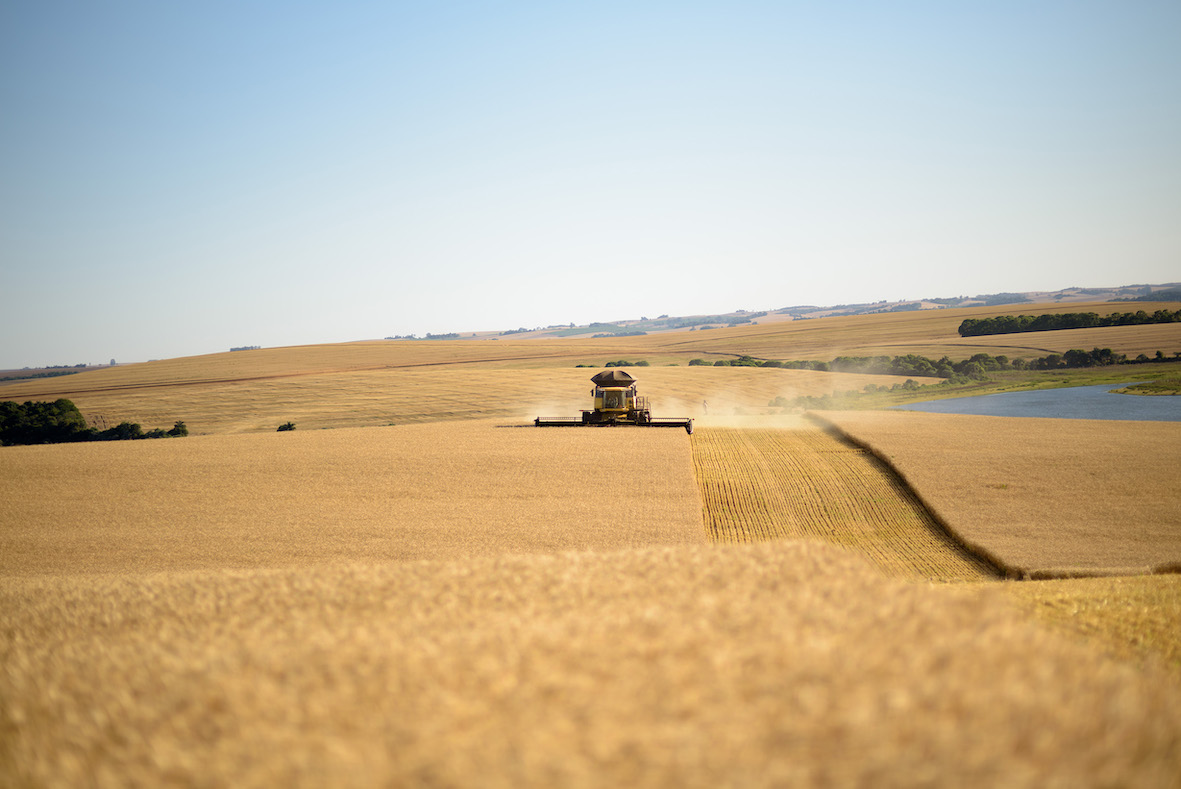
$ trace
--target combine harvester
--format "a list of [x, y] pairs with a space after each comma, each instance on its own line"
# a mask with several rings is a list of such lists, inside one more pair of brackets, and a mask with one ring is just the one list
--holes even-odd
[[597, 373], [591, 380], [596, 385], [592, 393], [594, 406], [592, 410], [583, 410], [580, 417], [535, 418], [535, 425], [541, 427], [578, 426], [600, 427], [607, 426], [672, 427], [683, 427], [689, 435], [693, 433], [693, 420], [688, 418], [656, 418], [651, 416], [647, 397], [638, 396], [635, 380], [629, 373], [616, 369]]

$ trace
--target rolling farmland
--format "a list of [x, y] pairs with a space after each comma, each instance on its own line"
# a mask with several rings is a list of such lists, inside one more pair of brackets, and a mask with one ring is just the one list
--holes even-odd
[[[866, 315], [783, 322], [778, 321], [694, 334], [691, 338], [682, 333], [650, 335], [633, 339], [634, 347], [720, 358], [745, 353], [760, 358], [829, 360], [837, 356], [921, 354], [936, 359], [946, 354], [953, 358], [963, 358], [979, 352], [1031, 357], [1064, 352], [1072, 348], [1113, 347], [1130, 354], [1181, 351], [1181, 324], [1121, 327], [965, 338], [959, 336], [957, 327], [964, 319], [1035, 313], [1094, 312], [1102, 315], [1129, 310], [1127, 303], [1076, 303], [1072, 305], [1011, 305]], [[1177, 308], [1175, 303], [1139, 303], [1136, 308], [1148, 311]]]
[[[988, 420], [982, 435], [960, 421], [981, 418], [941, 417], [951, 423], [917, 429], [903, 413], [831, 412], [822, 415], [889, 458], [885, 465], [871, 452], [805, 422], [754, 420], [747, 427], [699, 428], [694, 437], [694, 461], [711, 539], [726, 543], [798, 538], [827, 542], [853, 550], [892, 577], [979, 583], [996, 577], [996, 566], [1013, 577], [1106, 576], [1000, 584], [1000, 588], [1040, 620], [1082, 638], [1113, 655], [1181, 669], [1181, 574], [1137, 575], [1176, 566], [1178, 526], [1175, 491], [1170, 481], [1178, 468], [1170, 425], [1130, 425], [1052, 420]], [[1010, 564], [1013, 548], [1036, 551], [1035, 565], [1023, 569]], [[893, 472], [896, 467], [918, 488], [919, 497]], [[1057, 464], [1046, 453], [1068, 453], [1070, 463]], [[976, 546], [971, 554], [960, 547], [965, 541]]]
[[1008, 418], [904, 412], [823, 412], [819, 414], [897, 469], [960, 539], [996, 561], [1012, 575], [1045, 578], [1113, 574], [1134, 575], [1181, 568], [1181, 518], [1177, 505], [1177, 482], [1181, 461], [1181, 423]]
[[[672, 332], [620, 338], [531, 340], [374, 341], [233, 352], [128, 365], [59, 378], [15, 382], [0, 386], [0, 397], [13, 400], [69, 398], [88, 416], [112, 425], [125, 420], [165, 428], [182, 419], [194, 434], [265, 432], [291, 420], [302, 428], [378, 426], [466, 419], [520, 419], [558, 408], [565, 412], [586, 406], [589, 372], [573, 366], [622, 359], [650, 361], [640, 377], [641, 391], [653, 397], [653, 408], [697, 417], [703, 401], [711, 403], [712, 414], [761, 413], [775, 397], [815, 396], [904, 382], [905, 376], [844, 375], [802, 370], [687, 367], [693, 357], [713, 361], [747, 355], [770, 359], [830, 360], [838, 355], [899, 355], [911, 353], [964, 358], [978, 352], [1033, 357], [1075, 348], [1108, 347], [1129, 355], [1181, 352], [1181, 323], [960, 338], [956, 330], [962, 319], [1034, 311], [1031, 305], [1011, 305], [999, 308], [972, 308], [787, 321], [694, 332]], [[1126, 311], [1127, 304], [1076, 303], [1069, 305], [1037, 305], [1037, 311]], [[1145, 303], [1145, 310], [1169, 305]]]
[[[1002, 582], [943, 533], [969, 515], [993, 512], [964, 533], [996, 539], [1009, 567], [1077, 569], [1088, 546], [1113, 568], [1144, 569], [1111, 551], [1166, 545], [1177, 463], [1173, 433], [975, 427], [906, 421], [917, 414], [825, 414], [887, 461], [798, 417], [758, 417], [769, 399], [894, 384], [897, 378], [785, 370], [685, 366], [689, 357], [749, 353], [792, 359], [952, 348], [961, 311], [806, 321], [613, 340], [382, 342], [240, 352], [131, 366], [3, 387], [3, 398], [71, 397], [86, 413], [162, 426], [183, 418], [198, 435], [176, 440], [0, 448], [0, 785], [150, 785], [811, 786], [850, 785], [1176, 786], [1181, 770], [1181, 575]], [[698, 431], [527, 428], [535, 414], [572, 415], [588, 404], [589, 364], [631, 356], [654, 364], [633, 371], [658, 416], [694, 416]], [[1111, 537], [1079, 519], [1101, 511], [1120, 514], [1123, 531]], [[1086, 462], [1103, 454], [1126, 459], [1135, 483]], [[1039, 547], [1044, 553], [1024, 565], [1010, 553]], [[299, 431], [275, 433], [289, 419]]]
[[[172, 385], [136, 381], [127, 367], [129, 383], [117, 388], [79, 376], [55, 382], [56, 390], [41, 382], [0, 389], [0, 396], [48, 398], [67, 397], [91, 418], [101, 417], [105, 425], [131, 420], [146, 425], [170, 425], [181, 418], [193, 434], [273, 432], [277, 426], [291, 420], [301, 429], [402, 425], [477, 419], [522, 423], [539, 414], [575, 415], [589, 403], [591, 369], [569, 367], [509, 370], [467, 364], [294, 374], [255, 379], [194, 381]], [[654, 409], [666, 415], [700, 416], [703, 401], [710, 403], [711, 413], [763, 412], [773, 398], [823, 394], [873, 384], [884, 387], [905, 381], [904, 377], [884, 375], [851, 375], [803, 370], [696, 367], [650, 367], [637, 372], [642, 393], [651, 397]]]

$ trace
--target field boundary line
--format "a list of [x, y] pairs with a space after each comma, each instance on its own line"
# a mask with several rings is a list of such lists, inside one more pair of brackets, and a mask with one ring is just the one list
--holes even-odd
[[804, 416], [822, 428], [840, 437], [867, 452], [881, 463], [890, 472], [896, 476], [943, 531], [946, 536], [968, 553], [989, 565], [1000, 578], [1018, 580], [1030, 577], [1028, 573], [1006, 562], [986, 548], [964, 538], [911, 481], [903, 471], [894, 464], [890, 458], [871, 444], [853, 435], [816, 413], [808, 410]]

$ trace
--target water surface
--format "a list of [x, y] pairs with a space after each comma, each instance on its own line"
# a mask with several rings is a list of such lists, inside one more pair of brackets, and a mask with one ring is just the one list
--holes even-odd
[[936, 413], [1023, 417], [1152, 421], [1181, 421], [1181, 396], [1143, 396], [1116, 394], [1112, 390], [1131, 385], [1129, 382], [1020, 392], [1012, 392], [929, 401], [896, 406], [895, 409]]

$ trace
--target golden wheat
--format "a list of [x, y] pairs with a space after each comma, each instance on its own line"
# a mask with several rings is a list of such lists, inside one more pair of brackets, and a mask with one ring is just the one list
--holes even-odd
[[[585, 407], [590, 371], [572, 365], [646, 356], [655, 364], [714, 354], [824, 359], [843, 353], [925, 353], [956, 347], [958, 321], [980, 313], [955, 312], [785, 323], [701, 333], [583, 341], [348, 344], [197, 357], [4, 387], [2, 397], [72, 396], [87, 413], [163, 426], [184, 418], [197, 432], [244, 433], [152, 442], [3, 448], [0, 459], [0, 785], [453, 785], [574, 786], [859, 785], [1174, 786], [1181, 771], [1181, 686], [1151, 663], [1128, 666], [1031, 624], [1002, 595], [1029, 598], [1038, 615], [1170, 658], [1178, 653], [1176, 581], [1099, 586], [1114, 579], [944, 587], [891, 582], [846, 551], [858, 551], [891, 574], [970, 578], [981, 568], [950, 561], [908, 490], [862, 453], [816, 430], [776, 431], [727, 414], [756, 411], [772, 397], [841, 391], [891, 379], [738, 368], [656, 367], [633, 370], [660, 416], [695, 416], [706, 399], [711, 413], [691, 438], [682, 431], [511, 428]], [[1018, 492], [1030, 530], [1056, 528], [1056, 512], [1074, 512], [1055, 484], [1075, 490], [1093, 467], [1048, 468], [1036, 440], [1050, 440], [1059, 454], [1102, 438], [1085, 430], [1082, 444], [1063, 431], [954, 436], [960, 423], [883, 432], [871, 418], [866, 434], [898, 448], [906, 476], [948, 516], [982, 441], [984, 500]], [[1114, 441], [1118, 458], [1138, 447], [1164, 466], [1136, 467], [1139, 503], [1175, 510], [1172, 487], [1145, 491], [1177, 468], [1172, 426], [1160, 436]], [[712, 529], [759, 545], [707, 545], [694, 464]], [[1144, 515], [1105, 478], [1100, 490], [1126, 518]], [[1132, 534], [1125, 523], [1115, 539], [1100, 531], [1081, 537], [1110, 561], [1109, 545]], [[392, 423], [400, 426], [313, 432], [310, 427]], [[1006, 440], [1020, 452], [1013, 469], [994, 445]], [[277, 435], [273, 427], [290, 419], [301, 429]], [[1142, 528], [1132, 536], [1171, 546]]]
[[1012, 574], [1039, 577], [1106, 574], [1141, 574], [1181, 563], [1181, 516], [1177, 508], [1177, 473], [1181, 466], [1181, 423], [1007, 418], [901, 412], [825, 412], [819, 415], [896, 468], [940, 517], [966, 543], [991, 556]]
[[135, 572], [187, 569], [281, 567], [344, 561], [437, 559], [508, 553], [603, 549], [703, 542], [700, 505], [689, 459], [689, 437], [680, 430], [508, 428], [491, 423], [469, 422], [403, 427], [197, 437], [165, 440], [4, 448], [0, 453], [0, 574]]
[[815, 543], [782, 542], [747, 546], [688, 546], [612, 553], [511, 556], [448, 562], [320, 566], [285, 570], [187, 573], [129, 577], [0, 579], [0, 700], [0, 782], [9, 785], [181, 785], [716, 786], [848, 785], [1171, 786], [1181, 770], [1181, 688], [1168, 676], [1121, 666], [1026, 623], [994, 594], [940, 594], [929, 587], [892, 582], [840, 551]]
[[699, 428], [694, 435], [693, 459], [706, 513], [707, 528], [714, 541], [743, 542], [790, 538], [818, 539], [857, 551], [891, 575], [942, 580], [966, 580], [993, 577], [991, 567], [953, 542], [900, 481], [865, 451], [805, 423], [796, 428]]
[[[523, 424], [540, 415], [574, 415], [591, 406], [592, 371], [584, 368], [503, 370], [469, 366], [441, 366], [421, 369], [348, 371], [165, 385], [131, 383], [112, 389], [44, 391], [41, 398], [69, 397], [91, 421], [110, 426], [129, 420], [145, 426], [171, 426], [176, 420], [184, 420], [192, 434], [271, 432], [289, 420], [299, 429], [399, 425], [466, 419], [498, 419]], [[707, 401], [710, 414], [762, 413], [773, 398], [825, 394], [863, 388], [868, 384], [890, 386], [906, 380], [897, 376], [859, 375], [777, 369], [654, 367], [633, 369], [642, 393], [650, 396], [656, 416], [700, 416]]]
[[1146, 576], [1061, 579], [1002, 584], [1002, 588], [1031, 611], [1038, 619], [1077, 634], [1120, 657], [1141, 660], [1159, 660], [1176, 672], [1181, 670], [1181, 577], [1178, 573]]

